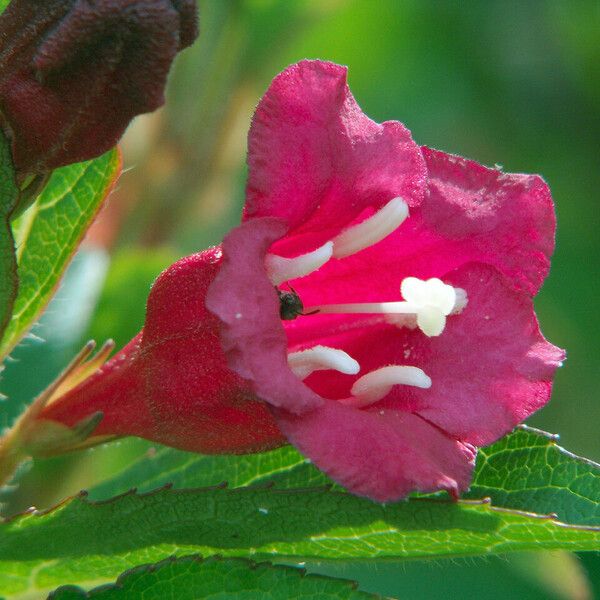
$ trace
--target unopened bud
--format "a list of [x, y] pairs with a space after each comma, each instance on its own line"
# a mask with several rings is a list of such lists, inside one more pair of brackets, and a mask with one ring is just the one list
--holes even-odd
[[0, 18], [0, 121], [12, 143], [13, 161], [19, 174], [42, 173], [59, 166], [96, 157], [111, 148], [119, 139], [134, 116], [157, 109], [164, 101], [164, 89], [170, 66], [178, 51], [192, 43], [197, 35], [197, 17], [195, 0], [13, 0]]

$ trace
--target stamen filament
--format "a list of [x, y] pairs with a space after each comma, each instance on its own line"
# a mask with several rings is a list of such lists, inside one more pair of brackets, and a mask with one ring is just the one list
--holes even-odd
[[332, 369], [340, 372], [344, 374], [355, 375], [360, 371], [360, 366], [358, 362], [345, 352], [339, 349], [318, 345], [312, 348], [288, 354], [288, 364], [290, 368], [298, 378], [304, 379], [317, 370], [325, 370]]
[[277, 286], [287, 281], [303, 277], [315, 271], [327, 262], [332, 257], [333, 247], [333, 242], [329, 241], [319, 248], [311, 252], [292, 258], [287, 258], [272, 254], [267, 254], [265, 261], [268, 276], [272, 283]]
[[413, 366], [395, 365], [380, 368], [361, 377], [354, 383], [351, 389], [352, 397], [339, 401], [344, 404], [356, 407], [363, 407], [374, 403], [385, 397], [391, 390], [394, 385], [407, 385], [426, 389], [431, 387], [432, 382], [422, 369]]
[[398, 197], [389, 201], [386, 205], [371, 216], [360, 223], [350, 227], [334, 238], [333, 243], [333, 256], [338, 259], [352, 255], [382, 240], [394, 231], [407, 218], [409, 213], [408, 206], [402, 198]]

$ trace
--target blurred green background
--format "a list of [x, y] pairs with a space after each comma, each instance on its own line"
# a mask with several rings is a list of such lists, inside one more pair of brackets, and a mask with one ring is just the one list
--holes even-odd
[[[439, 2], [420, 0], [207, 0], [199, 2], [202, 32], [198, 42], [180, 56], [171, 75], [165, 109], [135, 120], [122, 143], [127, 171], [76, 258], [59, 293], [34, 331], [16, 350], [3, 375], [1, 390], [6, 395], [4, 425], [63, 367], [84, 339], [113, 337], [122, 345], [141, 327], [148, 288], [160, 270], [181, 256], [219, 242], [226, 231], [238, 222], [244, 196], [246, 135], [253, 108], [273, 76], [287, 65], [303, 58], [322, 58], [348, 65], [350, 87], [365, 112], [375, 120], [399, 119], [407, 125], [418, 142], [514, 171], [542, 174], [551, 186], [558, 213], [557, 247], [550, 276], [536, 303], [544, 333], [554, 343], [568, 349], [568, 360], [557, 375], [553, 401], [528, 423], [561, 435], [561, 444], [579, 454], [600, 460], [600, 377], [598, 343], [600, 328], [598, 261], [600, 244], [600, 1], [505, 1]], [[591, 554], [580, 560], [564, 553], [451, 563], [363, 565], [339, 573], [359, 580], [365, 589], [405, 598], [585, 598], [600, 597], [600, 560]], [[21, 477], [20, 487], [5, 494], [6, 512], [32, 505], [45, 506], [122, 468], [131, 457], [147, 450], [149, 443], [130, 440], [67, 457], [41, 461]]]

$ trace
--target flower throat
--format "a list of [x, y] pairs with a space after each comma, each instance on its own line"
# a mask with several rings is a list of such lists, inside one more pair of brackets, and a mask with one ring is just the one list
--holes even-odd
[[[423, 280], [413, 277], [407, 277], [400, 283], [400, 291], [404, 300], [400, 301], [334, 304], [321, 304], [305, 308], [301, 298], [290, 285], [290, 291], [281, 290], [277, 286], [284, 282], [310, 275], [332, 259], [342, 259], [378, 243], [397, 229], [409, 216], [408, 204], [400, 197], [391, 200], [377, 212], [363, 221], [348, 228], [316, 250], [294, 258], [285, 258], [271, 253], [266, 256], [265, 263], [269, 277], [274, 284], [280, 303], [280, 316], [282, 320], [292, 320], [300, 316], [319, 314], [381, 314], [388, 323], [401, 327], [418, 328], [429, 338], [443, 334], [447, 316], [459, 314], [467, 305], [467, 295], [464, 290], [450, 286], [437, 278]], [[432, 386], [432, 381], [421, 368], [410, 365], [388, 365], [370, 372], [357, 379], [352, 386], [350, 397], [339, 401], [345, 404], [358, 407], [368, 406], [386, 397], [395, 385], [407, 385], [426, 389]], [[360, 371], [360, 364], [344, 351], [339, 349], [320, 345], [288, 354], [288, 366], [302, 380], [315, 371], [332, 369], [346, 375], [357, 375]]]

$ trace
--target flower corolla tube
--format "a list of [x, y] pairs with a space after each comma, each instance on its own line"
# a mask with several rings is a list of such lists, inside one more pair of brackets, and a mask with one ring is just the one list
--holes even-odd
[[362, 113], [348, 88], [345, 67], [322, 61], [304, 61], [286, 68], [272, 83], [257, 108], [249, 134], [247, 198], [241, 225], [227, 234], [221, 246], [183, 259], [164, 271], [150, 292], [144, 329], [133, 341], [89, 378], [48, 405], [40, 416], [72, 426], [96, 410], [104, 415], [93, 436], [136, 435], [183, 449], [207, 453], [251, 453], [291, 443], [326, 474], [352, 492], [379, 501], [397, 500], [414, 491], [446, 490], [455, 498], [469, 487], [477, 448], [497, 440], [549, 401], [554, 371], [565, 357], [563, 351], [547, 342], [541, 334], [531, 301], [547, 274], [554, 243], [555, 218], [549, 188], [539, 176], [504, 173], [463, 158], [417, 145], [401, 122], [375, 123]]

